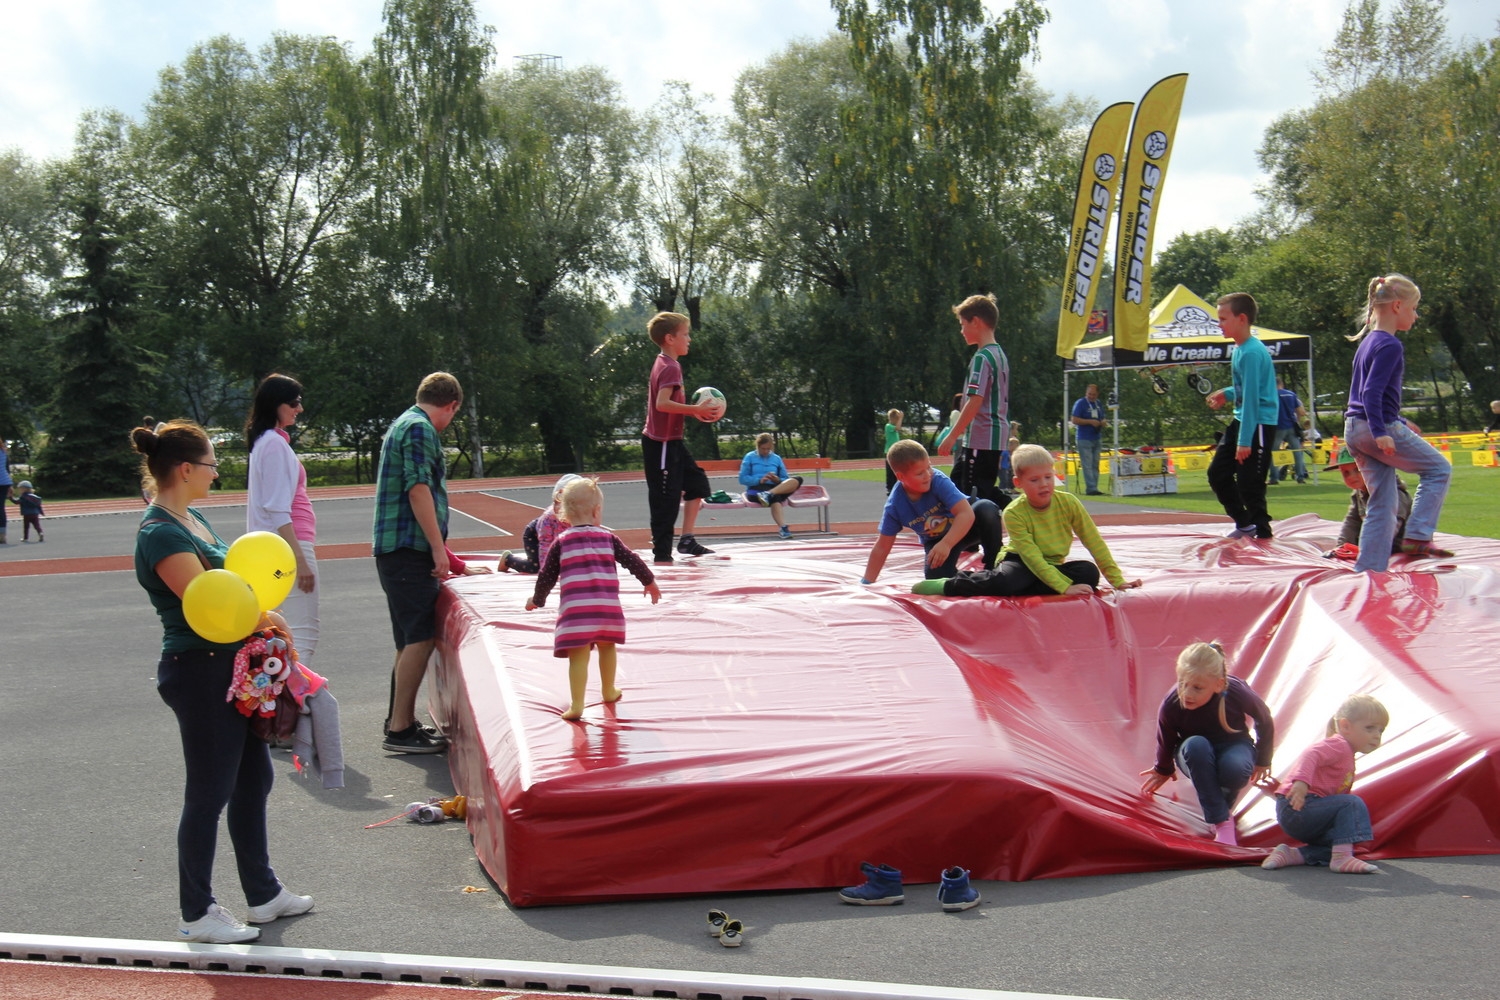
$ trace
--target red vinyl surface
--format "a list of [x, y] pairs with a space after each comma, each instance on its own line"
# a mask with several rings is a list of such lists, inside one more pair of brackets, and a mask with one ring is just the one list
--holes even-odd
[[1195, 639], [1222, 639], [1232, 666], [1273, 708], [1277, 725], [1276, 772], [1323, 734], [1328, 717], [1349, 692], [1376, 694], [1392, 713], [1382, 748], [1360, 761], [1355, 789], [1369, 803], [1377, 839], [1360, 852], [1374, 858], [1500, 853], [1500, 670], [1500, 541], [1443, 536], [1461, 560], [1392, 563], [1398, 571], [1373, 579], [1322, 557], [1338, 526], [1307, 514], [1280, 524], [1274, 542], [1226, 541], [1200, 525], [1106, 528], [1104, 534], [1128, 578], [1144, 578], [1143, 589], [1088, 598], [953, 599], [911, 596], [921, 550], [900, 542], [876, 586], [859, 585], [869, 539], [724, 544], [728, 558], [679, 563], [660, 575], [664, 599], [654, 608], [622, 573], [629, 642], [619, 648], [621, 702], [602, 706], [591, 667], [589, 707], [581, 724], [564, 723], [567, 664], [550, 653], [554, 609], [522, 610], [535, 578], [512, 574], [456, 579], [442, 598], [440, 651], [431, 673], [434, 709], [452, 733], [451, 765], [480, 861], [515, 905], [856, 884], [861, 860], [900, 867], [907, 882], [935, 882], [946, 865], [970, 867], [975, 878], [1007, 880], [1254, 863], [1282, 838], [1268, 797], [1251, 789], [1237, 805], [1242, 848], [1214, 845], [1187, 779], [1168, 783], [1154, 800], [1139, 796], [1140, 772], [1153, 764], [1156, 709], [1172, 685], [1176, 653]]

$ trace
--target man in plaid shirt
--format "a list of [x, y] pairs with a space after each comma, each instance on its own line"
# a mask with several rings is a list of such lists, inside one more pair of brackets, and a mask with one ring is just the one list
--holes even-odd
[[435, 603], [449, 568], [445, 545], [448, 523], [448, 506], [445, 485], [445, 461], [440, 438], [462, 405], [463, 393], [457, 378], [446, 372], [435, 372], [422, 379], [414, 405], [393, 421], [383, 441], [378, 472], [373, 534], [373, 552], [390, 614], [397, 649], [383, 748], [391, 752], [417, 754], [442, 752], [447, 740], [435, 729], [417, 722], [414, 705], [435, 640]]

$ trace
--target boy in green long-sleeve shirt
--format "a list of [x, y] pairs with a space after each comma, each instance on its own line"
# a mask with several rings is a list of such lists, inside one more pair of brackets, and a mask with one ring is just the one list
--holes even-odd
[[[912, 588], [915, 593], [951, 596], [1042, 596], [1056, 594], [1093, 594], [1100, 586], [1101, 574], [1115, 590], [1140, 587], [1140, 580], [1126, 581], [1081, 501], [1070, 493], [1056, 493], [1052, 456], [1044, 447], [1023, 444], [1011, 455], [1015, 484], [1024, 494], [1005, 507], [1002, 517], [1009, 542], [993, 570], [960, 573], [949, 579], [921, 581]], [[1096, 562], [1066, 559], [1075, 537], [1082, 542]]]

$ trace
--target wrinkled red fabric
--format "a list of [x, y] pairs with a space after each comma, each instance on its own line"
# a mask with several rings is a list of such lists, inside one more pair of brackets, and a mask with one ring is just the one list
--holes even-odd
[[430, 674], [434, 707], [452, 736], [450, 763], [481, 863], [516, 906], [656, 896], [855, 885], [864, 860], [902, 868], [907, 882], [936, 882], [943, 867], [962, 864], [977, 878], [1010, 880], [1254, 863], [1284, 837], [1266, 794], [1249, 789], [1236, 806], [1241, 848], [1216, 845], [1185, 776], [1144, 799], [1139, 772], [1153, 766], [1156, 710], [1173, 683], [1176, 654], [1193, 640], [1221, 640], [1231, 665], [1273, 708], [1277, 731], [1274, 771], [1321, 737], [1332, 711], [1353, 691], [1377, 695], [1392, 714], [1383, 747], [1360, 761], [1354, 789], [1370, 806], [1376, 839], [1360, 851], [1370, 859], [1500, 852], [1500, 670], [1500, 541], [1444, 536], [1457, 561], [1393, 559], [1393, 573], [1367, 577], [1319, 554], [1333, 545], [1338, 525], [1308, 515], [1280, 523], [1275, 541], [1224, 540], [1200, 525], [1110, 528], [1103, 532], [1128, 579], [1143, 578], [1142, 589], [1083, 598], [957, 599], [911, 596], [922, 552], [900, 542], [875, 586], [859, 585], [870, 539], [723, 544], [727, 558], [678, 563], [658, 576], [664, 597], [654, 608], [633, 585], [621, 586], [629, 641], [619, 648], [620, 703], [603, 706], [591, 667], [589, 708], [579, 725], [560, 720], [568, 701], [566, 667], [551, 656], [553, 611], [524, 612], [531, 579], [504, 574], [452, 580], [442, 598], [439, 655]]

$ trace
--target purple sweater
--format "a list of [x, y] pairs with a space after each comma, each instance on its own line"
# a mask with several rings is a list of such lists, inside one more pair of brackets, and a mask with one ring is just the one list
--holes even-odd
[[1377, 438], [1388, 434], [1388, 426], [1401, 420], [1400, 412], [1404, 365], [1404, 349], [1398, 338], [1384, 330], [1372, 330], [1362, 339], [1354, 356], [1346, 416], [1366, 420], [1372, 435]]
[[[1263, 700], [1241, 679], [1230, 676], [1226, 690], [1195, 710], [1187, 710], [1181, 705], [1175, 685], [1159, 709], [1156, 772], [1171, 776], [1175, 769], [1175, 755], [1182, 742], [1191, 736], [1202, 735], [1215, 745], [1243, 742], [1254, 745], [1256, 766], [1270, 767], [1274, 746], [1274, 725], [1270, 710]], [[1237, 732], [1226, 731], [1220, 721], [1219, 706], [1221, 698], [1225, 704], [1227, 721]], [[1254, 720], [1255, 738], [1250, 737], [1247, 717]]]

